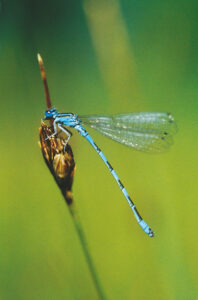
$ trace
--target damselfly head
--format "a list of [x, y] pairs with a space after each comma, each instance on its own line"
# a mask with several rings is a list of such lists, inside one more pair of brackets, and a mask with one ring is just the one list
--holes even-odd
[[54, 118], [57, 114], [58, 113], [56, 109], [55, 108], [51, 108], [53, 109], [48, 110], [45, 112], [45, 116], [47, 119], [52, 118]]

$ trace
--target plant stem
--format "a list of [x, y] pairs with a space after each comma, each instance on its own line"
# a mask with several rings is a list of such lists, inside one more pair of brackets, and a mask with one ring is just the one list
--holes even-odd
[[76, 210], [73, 205], [69, 205], [69, 210], [71, 214], [73, 222], [77, 232], [86, 260], [96, 289], [98, 293], [99, 298], [102, 300], [107, 300], [106, 295], [105, 297], [104, 292], [100, 283], [96, 270], [89, 251], [82, 225], [80, 221], [79, 217]]

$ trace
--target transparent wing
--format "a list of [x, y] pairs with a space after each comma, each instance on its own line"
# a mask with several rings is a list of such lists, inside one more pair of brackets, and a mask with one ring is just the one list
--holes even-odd
[[167, 150], [173, 142], [173, 136], [177, 129], [174, 119], [170, 113], [147, 112], [139, 113], [132, 113], [119, 115], [105, 116], [100, 115], [80, 116], [80, 120], [85, 124], [96, 130], [102, 134], [118, 142], [133, 148], [139, 150], [147, 152], [162, 152]]

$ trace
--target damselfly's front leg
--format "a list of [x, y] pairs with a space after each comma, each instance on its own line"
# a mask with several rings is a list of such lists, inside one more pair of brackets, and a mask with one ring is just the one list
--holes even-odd
[[55, 119], [53, 123], [54, 133], [46, 138], [46, 140], [47, 140], [52, 137], [56, 135], [58, 132], [57, 133], [57, 128], [58, 120]]

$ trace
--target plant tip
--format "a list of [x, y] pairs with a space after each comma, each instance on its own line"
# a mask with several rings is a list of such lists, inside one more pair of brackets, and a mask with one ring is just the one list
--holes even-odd
[[43, 63], [41, 55], [40, 55], [38, 52], [37, 57], [39, 64]]
[[43, 81], [45, 94], [47, 109], [51, 109], [52, 107], [51, 101], [50, 98], [48, 86], [46, 76], [45, 70], [42, 58], [40, 54], [38, 53], [37, 52], [37, 57], [41, 73], [41, 76]]

